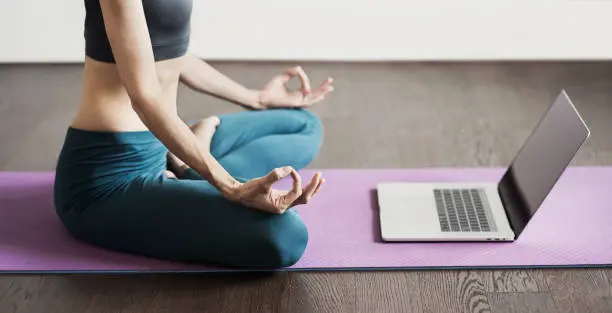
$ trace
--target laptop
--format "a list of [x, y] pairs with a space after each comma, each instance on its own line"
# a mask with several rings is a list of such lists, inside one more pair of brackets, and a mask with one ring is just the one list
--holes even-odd
[[518, 238], [570, 163], [580, 148], [590, 135], [590, 131], [566, 92], [562, 90], [558, 96], [540, 120], [501, 178], [497, 183], [481, 182], [382, 182], [377, 185], [378, 202], [380, 213], [381, 234], [383, 241], [513, 241]]

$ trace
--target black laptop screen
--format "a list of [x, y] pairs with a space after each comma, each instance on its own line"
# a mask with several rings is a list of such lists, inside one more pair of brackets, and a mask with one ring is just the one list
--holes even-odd
[[565, 92], [563, 90], [539, 122], [518, 153], [499, 183], [499, 191], [511, 224], [517, 236], [522, 232], [526, 225], [541, 205], [589, 135], [589, 131]]

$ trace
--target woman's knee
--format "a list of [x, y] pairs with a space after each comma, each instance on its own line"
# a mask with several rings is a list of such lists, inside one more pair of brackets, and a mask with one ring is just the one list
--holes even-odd
[[293, 113], [299, 115], [302, 126], [299, 132], [300, 138], [304, 139], [297, 142], [300, 146], [304, 157], [310, 162], [315, 158], [321, 148], [323, 140], [323, 124], [320, 118], [314, 113], [310, 111], [302, 109], [298, 109]]
[[307, 246], [308, 240], [308, 232], [304, 223], [294, 210], [290, 210], [276, 218], [266, 231], [260, 234], [258, 241], [262, 255], [263, 266], [275, 268], [279, 268], [292, 266], [300, 260]]
[[321, 139], [323, 131], [323, 125], [321, 119], [314, 113], [308, 110], [300, 109], [296, 111], [303, 116], [304, 123], [304, 127], [302, 132], [316, 137], [319, 139]]

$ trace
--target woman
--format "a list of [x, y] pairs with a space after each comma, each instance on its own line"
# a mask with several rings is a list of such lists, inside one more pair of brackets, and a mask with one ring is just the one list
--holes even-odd
[[[86, 242], [117, 251], [170, 260], [248, 267], [284, 267], [292, 265], [302, 256], [308, 240], [306, 228], [293, 207], [307, 203], [317, 192], [324, 181], [318, 172], [303, 186], [298, 170], [308, 165], [318, 153], [321, 144], [322, 128], [320, 120], [302, 108], [322, 100], [332, 89], [331, 78], [312, 90], [306, 74], [298, 67], [290, 69], [274, 78], [260, 91], [253, 91], [237, 84], [194, 56], [187, 55], [192, 0], [85, 0], [86, 13], [85, 26], [86, 52], [83, 95], [77, 115], [68, 129], [56, 169], [55, 204], [58, 215], [69, 232]], [[189, 127], [178, 116], [176, 104], [178, 82], [183, 82], [194, 89], [214, 94], [254, 109], [243, 113], [207, 118]], [[292, 190], [285, 191], [271, 188], [282, 177], [291, 177], [294, 181]], [[284, 85], [296, 75], [303, 83], [299, 92], [287, 92]]]

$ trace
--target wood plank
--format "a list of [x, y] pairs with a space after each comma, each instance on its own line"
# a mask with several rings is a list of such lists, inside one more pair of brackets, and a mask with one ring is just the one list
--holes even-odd
[[138, 277], [128, 276], [114, 276], [92, 277], [91, 283], [96, 283], [100, 284], [100, 290], [93, 297], [87, 309], [84, 313], [116, 313], [139, 312], [150, 312], [152, 301], [156, 295], [157, 289], [152, 285], [138, 279]]
[[9, 290], [13, 282], [13, 277], [10, 275], [6, 275], [8, 276], [0, 276], [0, 303], [5, 295]]
[[[533, 313], [557, 313], [559, 310], [550, 294], [546, 292], [538, 293], [528, 292], [526, 293], [493, 293], [489, 294], [489, 300], [490, 298], [492, 312], [515, 313], [522, 313], [526, 312]], [[575, 311], [578, 312], [590, 312], [588, 311]]]
[[489, 272], [488, 278], [485, 282], [485, 287], [488, 292], [505, 293], [514, 293], [537, 292], [549, 290], [548, 284], [545, 275], [541, 270], [497, 270]]
[[89, 279], [84, 277], [75, 275], [76, 276], [42, 276], [42, 281], [40, 285], [33, 294], [27, 305], [17, 312], [38, 312], [53, 313], [76, 312], [84, 312], [88, 307], [93, 297], [98, 291], [100, 286], [96, 284], [91, 284]]
[[485, 279], [482, 272], [478, 271], [445, 271], [419, 272], [419, 279], [421, 294], [421, 300], [424, 313], [489, 313], [491, 310], [485, 287]]
[[421, 297], [418, 273], [408, 271], [394, 272], [360, 272], [356, 274], [356, 313], [416, 313], [422, 311], [421, 304]]
[[352, 313], [356, 311], [356, 274], [352, 272], [312, 272], [310, 273], [296, 273], [291, 275], [289, 297], [290, 301], [286, 312], [304, 313], [308, 312], [327, 313]]
[[13, 276], [9, 284], [2, 288], [4, 290], [0, 295], [0, 312], [5, 313], [12, 313], [25, 312], [31, 300], [38, 292], [43, 280], [42, 276], [36, 275], [25, 275], [21, 276]]
[[604, 271], [597, 269], [573, 269], [571, 270], [549, 270], [545, 272], [550, 287], [552, 291], [552, 296], [558, 308], [560, 313], [578, 312], [601, 313], [608, 313], [612, 311], [612, 285]]
[[157, 289], [149, 309], [155, 312], [235, 312], [285, 312], [286, 307], [289, 300], [288, 294], [289, 290], [289, 273], [265, 274], [217, 274], [195, 275], [173, 275], [169, 277], [158, 275], [157, 279], [150, 283]]

